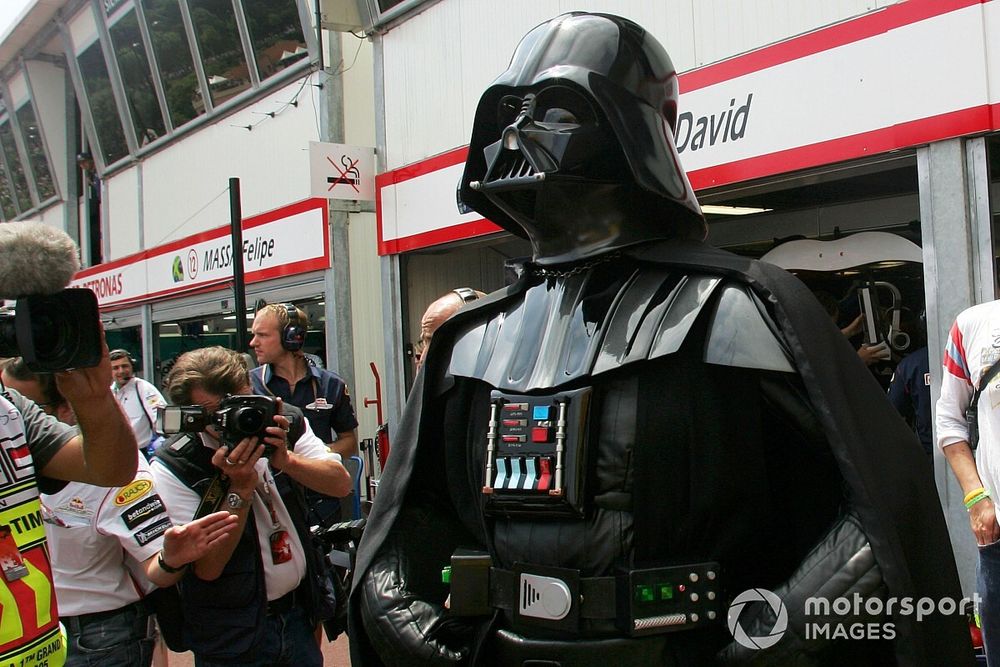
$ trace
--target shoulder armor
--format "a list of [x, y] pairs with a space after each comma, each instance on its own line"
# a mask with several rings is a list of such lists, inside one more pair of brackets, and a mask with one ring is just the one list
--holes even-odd
[[687, 340], [701, 314], [709, 317], [704, 359], [706, 363], [793, 372], [793, 365], [776, 326], [759, 300], [747, 286], [715, 275], [691, 274], [656, 265], [643, 265], [621, 272], [593, 272], [545, 279], [527, 288], [522, 297], [502, 310], [469, 323], [457, 334], [448, 371], [449, 375], [482, 379], [491, 386], [519, 393], [559, 386], [579, 378], [604, 373], [635, 362], [657, 358], [676, 353]]

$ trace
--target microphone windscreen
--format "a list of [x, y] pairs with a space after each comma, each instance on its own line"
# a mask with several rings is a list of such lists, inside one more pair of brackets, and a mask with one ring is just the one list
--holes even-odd
[[30, 221], [0, 223], [0, 298], [13, 299], [36, 294], [52, 294], [60, 291], [66, 287], [80, 267], [77, 244], [64, 232], [46, 224]]

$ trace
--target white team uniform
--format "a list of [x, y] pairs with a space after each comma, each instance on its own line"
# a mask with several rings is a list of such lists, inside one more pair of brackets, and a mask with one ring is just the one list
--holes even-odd
[[[951, 329], [943, 360], [944, 367], [941, 394], [936, 407], [936, 426], [938, 446], [942, 448], [960, 441], [968, 441], [968, 430], [965, 418], [965, 411], [986, 370], [1000, 358], [1000, 300], [974, 306], [960, 313]], [[1000, 491], [997, 483], [1000, 479], [1000, 374], [983, 389], [978, 402], [979, 447], [976, 452], [977, 468], [984, 486], [994, 494]]]
[[[262, 457], [257, 462], [255, 468], [258, 475], [257, 487], [252, 499], [252, 510], [264, 567], [267, 601], [277, 600], [297, 587], [306, 574], [306, 562], [302, 544], [296, 532], [284, 502], [276, 490], [268, 461]], [[170, 472], [168, 468], [155, 459], [151, 465], [157, 485], [164, 498], [173, 521], [179, 524], [191, 521], [200, 503], [200, 497]], [[305, 431], [293, 446], [295, 454], [314, 460], [341, 460], [340, 455], [331, 451], [312, 431], [307, 421], [303, 420]], [[271, 555], [271, 535], [280, 530], [287, 531], [292, 558], [287, 562], [274, 565]], [[197, 434], [205, 446], [215, 448], [219, 444], [202, 434]], [[274, 510], [276, 521], [272, 520], [272, 516], [268, 506], [268, 499]]]
[[156, 416], [156, 408], [166, 406], [166, 402], [160, 392], [150, 383], [138, 377], [134, 377], [119, 389], [116, 383], [112, 383], [111, 388], [113, 394], [123, 409], [130, 423], [140, 449], [145, 448], [150, 442], [153, 436], [152, 426], [155, 422]]
[[123, 487], [99, 487], [72, 481], [56, 494], [41, 494], [43, 519], [46, 520], [60, 615], [71, 616], [119, 609], [138, 600], [155, 586], [141, 573], [139, 565], [162, 549], [164, 531], [172, 525], [145, 459], [139, 457], [137, 474], [133, 482]]

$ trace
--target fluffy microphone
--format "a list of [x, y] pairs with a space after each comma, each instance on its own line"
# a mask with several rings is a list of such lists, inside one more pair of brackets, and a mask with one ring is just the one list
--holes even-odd
[[29, 295], [57, 293], [66, 287], [80, 267], [77, 245], [65, 232], [39, 222], [21, 221], [0, 224], [0, 298], [15, 299]]

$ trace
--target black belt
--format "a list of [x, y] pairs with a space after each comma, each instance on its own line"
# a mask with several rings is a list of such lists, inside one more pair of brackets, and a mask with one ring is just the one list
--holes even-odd
[[59, 619], [71, 634], [78, 634], [82, 628], [88, 625], [106, 620], [122, 614], [135, 606], [140, 614], [149, 613], [146, 604], [142, 599], [116, 609], [102, 611], [71, 616], [66, 616], [60, 615]]
[[267, 613], [270, 615], [278, 615], [286, 613], [296, 607], [297, 600], [297, 589], [295, 589], [281, 597], [267, 603]]
[[[616, 597], [616, 577], [581, 577], [579, 581], [581, 602], [580, 607], [580, 617], [594, 619], [613, 619], [617, 618]], [[490, 567], [490, 580], [489, 602], [492, 607], [511, 613], [518, 604], [519, 576], [514, 571]]]

